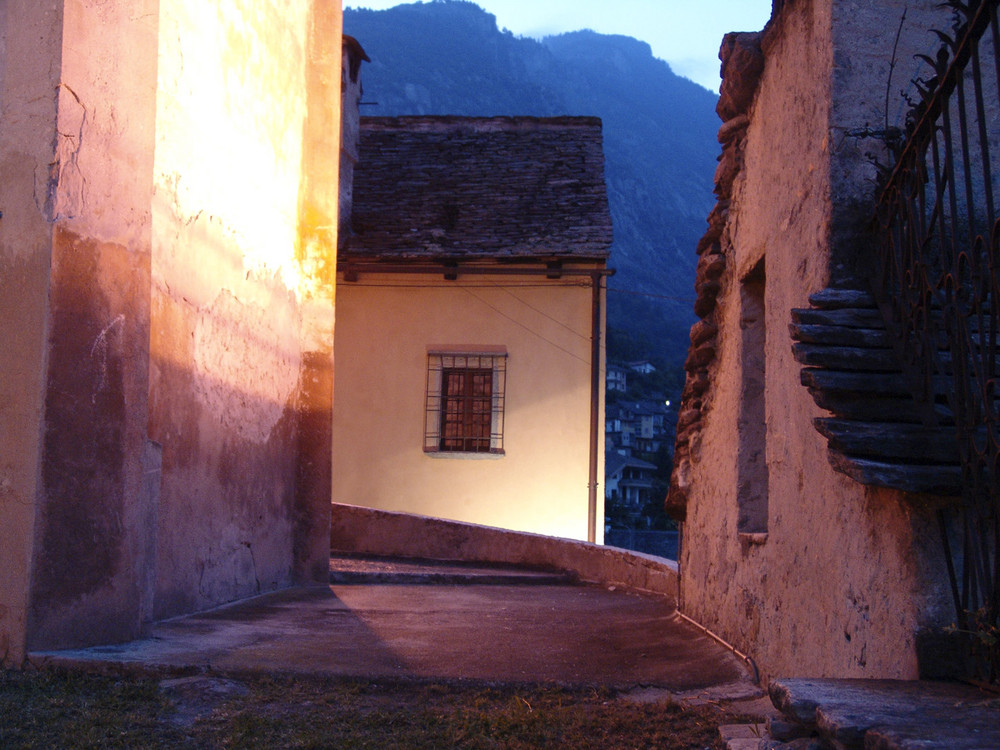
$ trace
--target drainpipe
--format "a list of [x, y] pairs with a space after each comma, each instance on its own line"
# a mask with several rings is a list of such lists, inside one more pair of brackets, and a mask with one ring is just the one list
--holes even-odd
[[753, 677], [753, 682], [756, 686], [760, 684], [760, 674], [757, 666], [754, 660], [748, 655], [740, 651], [734, 646], [726, 641], [718, 635], [682, 612], [678, 610], [677, 615], [682, 619], [721, 645], [729, 650], [748, 665], [752, 671]]
[[588, 542], [592, 543], [596, 542], [597, 504], [599, 452], [599, 422], [601, 378], [600, 367], [601, 335], [601, 279], [606, 272], [595, 272], [591, 274], [592, 282], [592, 353], [591, 386], [590, 443], [588, 498]]

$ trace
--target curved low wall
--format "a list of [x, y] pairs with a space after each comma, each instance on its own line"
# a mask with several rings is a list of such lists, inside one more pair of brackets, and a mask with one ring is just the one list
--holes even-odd
[[453, 561], [511, 564], [571, 571], [583, 581], [677, 598], [678, 591], [678, 568], [676, 562], [613, 547], [403, 513], [386, 511], [334, 503], [331, 527], [331, 549], [333, 553], [406, 557]]

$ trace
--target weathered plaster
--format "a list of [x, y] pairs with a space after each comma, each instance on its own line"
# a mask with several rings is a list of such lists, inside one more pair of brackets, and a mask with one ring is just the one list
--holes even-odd
[[[265, 443], [282, 416], [284, 405], [288, 403], [296, 388], [301, 364], [299, 348], [286, 344], [298, 338], [299, 321], [288, 306], [273, 303], [269, 308], [253, 303], [242, 303], [224, 288], [195, 323], [192, 343], [194, 393], [219, 431], [255, 443]], [[242, 398], [230, 399], [234, 382], [241, 384]], [[262, 350], [271, 356], [262, 356]]]
[[294, 562], [293, 573], [296, 580], [315, 582], [328, 580], [328, 537], [332, 484], [333, 343], [340, 186], [339, 182], [340, 138], [343, 103], [341, 98], [342, 22], [340, 3], [328, 4], [314, 3], [308, 40], [306, 80], [308, 107], [304, 124], [296, 254], [301, 271], [300, 287], [302, 324], [300, 336], [302, 351], [298, 396], [299, 418], [297, 478], [295, 483], [293, 541]]
[[42, 488], [32, 586], [29, 646], [110, 642], [136, 637], [140, 631], [148, 593], [140, 583], [153, 561], [146, 532], [156, 515], [142, 489], [146, 418], [145, 401], [147, 386], [144, 350], [148, 339], [147, 257], [121, 246], [90, 240], [57, 228], [53, 245], [50, 345], [42, 460]]
[[0, 386], [0, 520], [4, 538], [0, 548], [0, 654], [17, 664], [29, 649], [125, 640], [139, 635], [152, 617], [206, 607], [301, 580], [322, 580], [328, 559], [333, 297], [337, 206], [337, 149], [341, 15], [337, 3], [231, 3], [220, 9], [190, 0], [145, 0], [124, 4], [89, 0], [17, 1], [0, 5], [0, 169], [0, 274], [5, 341]]
[[[870, 206], [874, 185], [859, 146], [845, 142], [845, 130], [864, 125], [878, 99], [869, 90], [887, 77], [888, 60], [902, 3], [801, 0], [787, 4], [764, 35], [765, 68], [749, 115], [741, 170], [733, 183], [727, 222], [718, 242], [727, 258], [713, 320], [718, 329], [710, 387], [704, 397], [701, 432], [691, 443], [690, 491], [682, 562], [682, 609], [752, 655], [768, 675], [916, 678], [916, 636], [919, 629], [943, 618], [938, 550], [929, 513], [899, 493], [869, 489], [833, 471], [827, 460], [825, 442], [811, 424], [820, 413], [799, 381], [799, 365], [793, 360], [788, 329], [790, 308], [808, 306], [808, 295], [832, 283], [861, 276], [854, 259], [859, 206]], [[737, 417], [745, 384], [743, 370], [754, 365], [742, 351], [740, 281], [762, 259], [766, 258], [765, 416], [768, 502], [765, 536], [738, 535]]]
[[295, 580], [319, 580], [324, 573], [329, 512], [329, 429], [321, 425], [330, 415], [332, 380], [332, 268], [335, 264], [340, 11], [310, 2], [237, 3], [224, 7], [173, 0], [162, 0], [155, 166], [151, 405], [150, 436], [163, 446], [155, 616], [166, 617], [288, 585]]
[[5, 346], [0, 347], [0, 462], [0, 526], [4, 536], [0, 548], [0, 656], [0, 662], [19, 663], [25, 656], [27, 611], [39, 468], [48, 316], [47, 306], [51, 235], [45, 204], [49, 164], [54, 158], [56, 87], [60, 60], [61, 10], [32, 0], [13, 0], [0, 4], [0, 150], [0, 288], [0, 326]]
[[149, 606], [144, 582], [152, 558], [149, 547], [150, 495], [143, 491], [145, 467], [150, 229], [148, 206], [152, 157], [155, 71], [156, 1], [150, 0], [124, 8], [86, 0], [63, 2], [59, 78], [51, 93], [56, 102], [55, 153], [49, 167], [46, 208], [52, 229], [44, 426], [27, 640], [29, 647], [120, 640], [138, 635]]

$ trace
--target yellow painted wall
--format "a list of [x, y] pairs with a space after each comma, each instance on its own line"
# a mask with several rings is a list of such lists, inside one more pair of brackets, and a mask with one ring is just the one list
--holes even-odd
[[[589, 278], [551, 282], [537, 277], [469, 277], [449, 282], [433, 276], [382, 275], [363, 275], [358, 282], [338, 284], [335, 349], [336, 373], [334, 416], [334, 502], [414, 513], [569, 538], [587, 539], [591, 348], [591, 290]], [[445, 457], [423, 453], [427, 347], [470, 346], [504, 346], [508, 353], [503, 457]], [[603, 541], [603, 488], [598, 488], [597, 539]], [[600, 430], [598, 481], [603, 485], [603, 434]]]

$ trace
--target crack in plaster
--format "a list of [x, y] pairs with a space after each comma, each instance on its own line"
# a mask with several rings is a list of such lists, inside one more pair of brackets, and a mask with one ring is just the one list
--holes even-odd
[[62, 130], [58, 125], [55, 160], [49, 165], [48, 196], [46, 205], [52, 209], [48, 213], [50, 222], [77, 218], [85, 205], [87, 182], [79, 166], [79, 158], [83, 145], [85, 129], [88, 123], [88, 110], [74, 90], [64, 82], [60, 82], [56, 87], [58, 122], [71, 116], [69, 107], [58, 107], [62, 90], [68, 92], [79, 107], [79, 120], [75, 133]]
[[249, 553], [255, 581], [256, 588], [255, 591], [259, 594], [261, 590], [261, 586], [257, 566], [252, 544], [248, 541], [241, 542]]
[[91, 348], [90, 355], [92, 359], [99, 358], [99, 363], [100, 379], [91, 398], [92, 403], [96, 403], [96, 395], [107, 387], [107, 380], [108, 336], [115, 328], [124, 324], [125, 320], [124, 314], [119, 314], [103, 329], [97, 335]]

